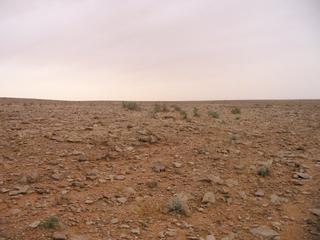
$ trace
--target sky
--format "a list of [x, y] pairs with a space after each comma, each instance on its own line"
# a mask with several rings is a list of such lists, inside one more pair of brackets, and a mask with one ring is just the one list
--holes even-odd
[[149, 100], [153, 101], [172, 100], [276, 99], [320, 99], [320, 0], [186, 0], [59, 0], [0, 0], [0, 97], [13, 97], [70, 100]]

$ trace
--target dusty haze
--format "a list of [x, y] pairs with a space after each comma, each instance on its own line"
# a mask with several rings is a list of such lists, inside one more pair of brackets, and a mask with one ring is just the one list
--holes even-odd
[[103, 100], [174, 100], [300, 98], [320, 98], [320, 4], [318, 0], [241, 0], [214, 1], [210, 0], [178, 1], [102, 1], [97, 0], [67, 1], [23, 1], [1, 0], [0, 8], [0, 97], [22, 97], [77, 100]]

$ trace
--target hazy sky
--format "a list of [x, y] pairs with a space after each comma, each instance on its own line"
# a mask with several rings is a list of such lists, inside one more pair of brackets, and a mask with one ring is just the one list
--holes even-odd
[[296, 98], [320, 98], [320, 0], [139, 0], [0, 0], [0, 97], [20, 97], [79, 100], [188, 100]]

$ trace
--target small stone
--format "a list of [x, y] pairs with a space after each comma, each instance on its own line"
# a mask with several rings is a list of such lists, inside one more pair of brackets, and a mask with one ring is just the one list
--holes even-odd
[[270, 196], [270, 200], [271, 204], [276, 205], [280, 205], [282, 201], [282, 198], [281, 198], [275, 194], [273, 194]]
[[136, 229], [132, 229], [131, 232], [132, 233], [136, 235], [140, 235], [140, 229], [138, 228], [134, 228]]
[[206, 236], [206, 240], [216, 240], [216, 237], [215, 239], [214, 235], [211, 234]]
[[130, 196], [135, 195], [136, 191], [131, 187], [127, 187], [123, 189], [123, 193], [128, 196]]
[[10, 209], [9, 212], [11, 215], [15, 215], [20, 213], [22, 211], [20, 209], [14, 208], [12, 209]]
[[254, 236], [269, 240], [275, 239], [279, 234], [278, 233], [267, 226], [266, 226], [263, 225], [258, 227], [250, 229], [251, 234], [255, 235]]
[[173, 162], [173, 166], [176, 168], [181, 168], [182, 166], [182, 164], [177, 162]]
[[164, 172], [166, 168], [162, 163], [156, 163], [152, 168], [154, 172], [160, 173], [158, 172]]
[[90, 240], [90, 238], [84, 235], [72, 235], [71, 237], [70, 235], [70, 240]]
[[224, 181], [218, 176], [213, 175], [209, 174], [209, 175], [202, 176], [199, 180], [204, 182], [213, 183], [220, 185], [224, 184]]
[[167, 236], [172, 237], [176, 236], [176, 230], [174, 229], [168, 229], [165, 233]]
[[263, 197], [264, 195], [264, 191], [262, 189], [258, 189], [255, 193], [254, 195], [258, 197]]
[[118, 218], [114, 218], [113, 219], [112, 218], [110, 222], [112, 223], [110, 224], [117, 224], [119, 222]]
[[17, 189], [9, 192], [9, 196], [15, 196], [21, 194], [26, 194], [29, 189], [29, 186], [27, 185], [23, 186], [19, 186], [14, 189]]
[[113, 178], [116, 180], [124, 180], [125, 178], [125, 176], [123, 175], [117, 175]]
[[205, 193], [202, 199], [202, 203], [215, 203], [216, 199], [215, 198], [215, 194], [212, 192], [208, 192], [206, 193]]
[[117, 197], [117, 201], [122, 204], [125, 204], [123, 203], [127, 202], [127, 198], [123, 197], [119, 197], [118, 199]]
[[301, 173], [299, 172], [295, 174], [294, 177], [296, 178], [307, 179], [311, 179], [312, 177], [306, 173]]
[[37, 220], [33, 222], [28, 226], [31, 228], [36, 228], [40, 225], [41, 221]]
[[66, 240], [67, 238], [66, 234], [62, 232], [54, 232], [52, 236], [53, 239], [56, 240]]
[[313, 208], [315, 209], [310, 209], [310, 212], [314, 214], [315, 215], [320, 217], [320, 208]]
[[59, 175], [55, 173], [55, 175], [54, 173], [51, 177], [52, 179], [57, 181], [60, 180], [60, 175]]
[[228, 187], [231, 188], [238, 185], [238, 181], [237, 181], [233, 179], [227, 179], [225, 182]]
[[221, 239], [222, 240], [234, 240], [236, 236], [236, 234], [235, 234], [231, 232], [232, 233], [230, 233], [226, 236]]

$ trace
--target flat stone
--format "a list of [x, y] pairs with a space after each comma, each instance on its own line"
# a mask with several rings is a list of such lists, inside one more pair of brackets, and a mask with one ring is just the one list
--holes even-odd
[[215, 198], [215, 194], [212, 192], [206, 192], [203, 197], [202, 199], [202, 203], [215, 203], [216, 199]]
[[117, 224], [119, 222], [118, 218], [114, 218], [113, 219], [112, 218], [110, 222], [112, 223], [110, 224]]
[[176, 168], [181, 168], [182, 166], [182, 164], [178, 162], [173, 162], [173, 166]]
[[200, 181], [211, 183], [217, 184], [220, 185], [224, 184], [224, 181], [218, 176], [213, 175], [209, 174], [209, 175], [202, 176], [199, 180]]
[[35, 221], [30, 224], [29, 225], [30, 228], [36, 228], [40, 225], [41, 221], [37, 220]]
[[117, 198], [117, 200], [118, 202], [123, 204], [123, 203], [127, 202], [127, 198], [123, 197], [121, 197]]
[[320, 208], [313, 208], [315, 209], [310, 209], [310, 212], [314, 214], [315, 215], [320, 217]]
[[138, 228], [134, 228], [136, 229], [132, 229], [131, 232], [132, 233], [136, 235], [140, 235], [140, 229]]
[[231, 188], [238, 185], [238, 181], [237, 181], [233, 179], [227, 179], [225, 182], [226, 185], [230, 188]]
[[206, 240], [216, 240], [216, 237], [215, 239], [214, 235], [211, 234], [206, 236]]
[[258, 197], [263, 197], [264, 195], [264, 191], [260, 189], [258, 189], [255, 193], [254, 195]]
[[276, 205], [280, 205], [282, 201], [282, 198], [276, 195], [277, 194], [273, 194], [270, 196], [270, 200], [271, 204]]
[[67, 238], [66, 234], [62, 232], [54, 232], [52, 236], [53, 239], [56, 240], [66, 240]]
[[70, 238], [70, 240], [89, 240], [91, 239], [87, 236], [83, 235], [71, 235]]
[[259, 237], [263, 239], [270, 240], [274, 239], [279, 235], [278, 233], [267, 226], [261, 225], [261, 226], [254, 228], [250, 229], [250, 233], [257, 237]]
[[152, 168], [154, 172], [160, 173], [158, 172], [164, 172], [166, 168], [163, 164], [159, 163], [156, 163]]
[[23, 186], [19, 186], [15, 188], [17, 189], [9, 192], [9, 196], [13, 196], [21, 194], [26, 194], [29, 189], [29, 186], [27, 185]]
[[113, 178], [116, 180], [124, 180], [125, 178], [125, 176], [123, 175], [117, 175]]
[[307, 179], [311, 179], [312, 178], [309, 174], [305, 173], [301, 173], [299, 172], [295, 174], [296, 178]]

